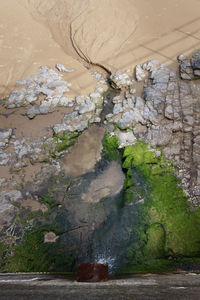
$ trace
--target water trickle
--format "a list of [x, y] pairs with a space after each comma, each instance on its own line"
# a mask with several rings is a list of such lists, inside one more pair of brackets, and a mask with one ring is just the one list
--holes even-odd
[[119, 92], [118, 90], [114, 90], [114, 89], [109, 88], [107, 89], [109, 90], [105, 91], [104, 96], [104, 104], [103, 109], [100, 116], [101, 120], [101, 123], [105, 123], [104, 122], [106, 118], [106, 114], [107, 115], [113, 112], [114, 103], [113, 105], [112, 100], [117, 94], [118, 96]]
[[99, 226], [93, 233], [91, 239], [91, 246], [92, 250], [90, 259], [95, 262], [108, 264], [110, 273], [115, 273], [122, 263], [126, 263], [126, 256], [127, 248], [135, 242], [136, 242], [138, 237], [134, 231], [134, 226], [140, 219], [138, 212], [138, 202], [142, 197], [145, 201], [147, 194], [147, 186], [144, 180], [140, 174], [137, 171], [133, 170], [132, 171], [134, 175], [135, 183], [135, 191], [132, 202], [123, 204], [123, 198], [124, 190], [118, 196], [111, 198], [106, 198], [102, 200], [103, 206], [107, 213], [107, 217], [104, 223]]

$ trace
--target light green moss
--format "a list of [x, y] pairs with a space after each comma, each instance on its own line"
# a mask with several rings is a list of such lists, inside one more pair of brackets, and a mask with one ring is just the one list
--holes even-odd
[[146, 232], [147, 240], [146, 244], [144, 248], [144, 255], [149, 258], [162, 258], [164, 255], [165, 257], [165, 251], [166, 233], [164, 227], [163, 228], [162, 224], [156, 223], [149, 226]]
[[126, 177], [124, 181], [124, 192], [123, 203], [128, 203], [132, 202], [133, 198], [134, 200], [135, 191], [136, 193], [136, 188], [134, 178], [134, 176], [130, 169], [126, 172]]
[[[182, 189], [178, 184], [179, 183], [173, 172], [173, 165], [162, 155], [156, 157], [156, 152], [148, 145], [138, 141], [135, 145], [126, 147], [123, 154], [124, 161], [122, 167], [126, 169], [126, 179], [125, 184], [127, 187], [127, 181], [129, 186], [128, 193], [128, 202], [131, 202], [130, 182], [135, 180], [130, 179], [130, 170], [133, 169], [137, 170], [147, 182], [149, 191], [148, 196], [144, 203], [140, 205], [141, 224], [139, 224], [137, 229], [133, 229], [137, 231], [138, 242], [132, 245], [127, 252], [127, 256], [129, 260], [133, 265], [132, 270], [137, 266], [148, 260], [151, 264], [152, 259], [172, 257], [195, 257], [200, 256], [200, 215], [199, 210], [192, 211], [187, 202], [187, 198]], [[134, 184], [131, 188], [134, 189]], [[130, 264], [128, 269], [131, 269]]]
[[55, 158], [63, 151], [67, 150], [67, 149], [75, 144], [77, 138], [80, 134], [80, 132], [74, 132], [66, 131], [61, 134], [61, 135], [54, 133], [53, 137], [53, 141], [50, 146], [49, 148], [49, 152], [52, 157]]
[[107, 156], [110, 160], [114, 160], [121, 161], [121, 154], [119, 150], [119, 140], [116, 136], [112, 136], [108, 133], [107, 133], [104, 138], [103, 143], [104, 148], [103, 155], [103, 156]]
[[132, 170], [128, 170], [126, 173], [126, 177], [124, 181], [124, 189], [126, 189], [130, 187], [135, 185], [134, 177], [131, 171]]

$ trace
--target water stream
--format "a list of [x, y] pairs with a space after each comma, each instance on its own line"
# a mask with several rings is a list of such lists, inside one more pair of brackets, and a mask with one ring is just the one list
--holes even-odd
[[68, 200], [68, 221], [70, 217], [71, 225], [83, 224], [88, 225], [77, 232], [72, 232], [66, 235], [66, 240], [69, 240], [76, 236], [77, 243], [81, 244], [81, 246], [77, 256], [77, 263], [88, 262], [108, 263], [110, 273], [114, 274], [122, 264], [127, 262], [126, 256], [127, 248], [137, 242], [138, 237], [134, 231], [134, 227], [141, 219], [138, 212], [138, 204], [142, 205], [143, 202], [147, 196], [147, 186], [143, 178], [136, 170], [132, 170], [135, 182], [135, 190], [133, 194], [133, 199], [131, 203], [124, 203], [124, 189], [117, 196], [101, 198], [100, 202], [94, 203], [83, 202], [78, 196], [91, 179], [94, 174], [86, 174], [79, 187], [74, 186], [74, 193], [77, 195]]

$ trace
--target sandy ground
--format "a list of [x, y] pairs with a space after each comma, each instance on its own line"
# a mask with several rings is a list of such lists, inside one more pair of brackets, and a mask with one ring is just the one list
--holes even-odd
[[[31, 10], [27, 10], [22, 4], [25, 4], [25, 1], [9, 0], [1, 0], [0, 3], [0, 65], [0, 98], [7, 95], [14, 89], [16, 81], [23, 78], [27, 78], [31, 75], [37, 73], [39, 66], [44, 65], [54, 68], [56, 63], [61, 63], [65, 64], [67, 68], [76, 70], [72, 73], [67, 73], [65, 79], [73, 83], [71, 90], [73, 95], [76, 94], [87, 93], [91, 91], [90, 86], [94, 85], [94, 80], [88, 72], [85, 72], [85, 68], [70, 55], [64, 51], [62, 47], [53, 39], [52, 34], [47, 25], [49, 21], [47, 18], [46, 23], [40, 23], [32, 17]], [[45, 1], [50, 4], [51, 1]], [[38, 3], [35, 0], [35, 5]]]
[[74, 68], [76, 72], [68, 75], [69, 81], [73, 83], [72, 94], [88, 93], [94, 86], [94, 79], [83, 65], [73, 48], [70, 38], [70, 29], [75, 44], [87, 58], [94, 62], [103, 63], [112, 70], [129, 68], [133, 68], [137, 64], [153, 58], [161, 60], [168, 65], [174, 63], [178, 54], [183, 53], [187, 54], [200, 46], [200, 1], [195, 0], [108, 0], [6, 0], [0, 0], [0, 93], [1, 97], [8, 94], [14, 87], [16, 80], [26, 77], [36, 72], [40, 65], [46, 65], [54, 67], [56, 63], [63, 63], [69, 68]]

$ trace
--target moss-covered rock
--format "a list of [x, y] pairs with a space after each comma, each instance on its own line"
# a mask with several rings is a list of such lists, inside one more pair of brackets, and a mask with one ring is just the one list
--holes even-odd
[[53, 136], [53, 140], [50, 145], [49, 148], [49, 152], [52, 157], [55, 158], [60, 155], [63, 151], [67, 150], [67, 149], [75, 144], [77, 138], [80, 134], [80, 132], [75, 132], [65, 131], [60, 134], [54, 133]]
[[[200, 255], [200, 209], [192, 210], [188, 203], [188, 200], [174, 173], [173, 164], [163, 156], [158, 149], [154, 149], [149, 145], [139, 141], [134, 145], [126, 147], [120, 152], [118, 149], [119, 143], [117, 136], [111, 137], [107, 134], [104, 141], [105, 152], [110, 159], [121, 160], [122, 166], [126, 176], [124, 183], [123, 205], [129, 205], [134, 202], [138, 205], [140, 220], [133, 227], [134, 236], [136, 236], [135, 242], [130, 245], [127, 250], [127, 258], [128, 264], [123, 265], [121, 272], [156, 271], [165, 270], [169, 264], [169, 258], [172, 259], [172, 264], [189, 257], [196, 260]], [[143, 186], [137, 184], [136, 177], [140, 176], [140, 182], [143, 182]]]
[[74, 265], [74, 255], [72, 251], [70, 252], [63, 248], [60, 238], [54, 243], [44, 243], [44, 233], [48, 231], [48, 228], [41, 228], [32, 231], [25, 236], [24, 241], [14, 246], [9, 248], [2, 244], [3, 253], [4, 257], [4, 267], [5, 271], [10, 272], [51, 272], [55, 271], [59, 272], [72, 272]]
[[144, 255], [148, 258], [155, 258], [153, 259], [162, 258], [164, 255], [165, 257], [165, 250], [166, 234], [165, 229], [162, 224], [157, 223], [153, 223], [155, 224], [150, 225], [146, 231], [147, 242], [144, 248]]
[[[139, 141], [134, 145], [119, 149], [119, 141], [117, 137], [106, 134], [103, 142], [104, 148], [102, 154], [101, 169], [76, 178], [60, 177], [53, 176], [33, 189], [33, 193], [38, 196], [39, 201], [44, 203], [49, 209], [45, 212], [20, 212], [14, 222], [12, 232], [15, 236], [15, 241], [9, 245], [3, 242], [0, 245], [0, 270], [14, 272], [18, 271], [25, 272], [69, 272], [74, 270], [74, 266], [80, 258], [85, 260], [89, 249], [95, 253], [94, 259], [100, 254], [109, 255], [109, 259], [115, 257], [117, 269], [121, 263], [121, 272], [135, 272], [164, 271], [187, 259], [200, 259], [200, 209], [192, 210], [188, 204], [188, 200], [174, 173], [173, 164], [164, 157], [158, 149], [154, 149], [149, 145]], [[121, 164], [125, 177], [122, 191], [114, 197], [100, 197], [99, 201], [94, 203], [88, 202], [81, 196], [89, 182], [96, 177], [111, 160], [115, 160]], [[53, 232], [56, 236], [55, 242], [45, 242], [44, 235], [49, 232]], [[88, 231], [87, 224], [93, 224], [94, 219], [97, 225], [92, 233]], [[84, 252], [83, 250], [82, 231], [79, 233], [80, 228], [87, 237], [84, 241]]]
[[[166, 259], [169, 257], [175, 258], [190, 257], [196, 257], [200, 255], [200, 210], [192, 211], [190, 207], [186, 196], [183, 190], [173, 172], [173, 165], [162, 155], [157, 156], [156, 151], [148, 145], [138, 141], [137, 143], [124, 149], [123, 157], [124, 159], [123, 166], [126, 171], [126, 175], [125, 186], [128, 187], [127, 194], [125, 200], [131, 202], [131, 189], [134, 189], [134, 179], [130, 176], [132, 168], [137, 170], [145, 180], [148, 186], [148, 198], [140, 206], [140, 213], [142, 220], [138, 227], [132, 229], [137, 231], [138, 239], [137, 244], [129, 248], [127, 254], [128, 259], [132, 266], [129, 265], [129, 270], [139, 269], [137, 265], [150, 261], [148, 265], [155, 265], [155, 259]], [[133, 194], [132, 201], [134, 201], [134, 192]]]
[[104, 148], [103, 155], [103, 156], [107, 156], [110, 160], [116, 160], [121, 162], [121, 154], [119, 150], [119, 140], [116, 136], [112, 136], [108, 133], [107, 133], [104, 138], [103, 143]]
[[[40, 210], [36, 211], [32, 211], [28, 209], [23, 209], [19, 206], [19, 213], [13, 221], [11, 235], [13, 242], [8, 244], [7, 242], [8, 236], [3, 238], [0, 244], [0, 272], [70, 272], [73, 270], [75, 262], [75, 249], [74, 245], [67, 246], [65, 234], [68, 228], [68, 223], [66, 216], [65, 208], [61, 204], [64, 196], [69, 185], [69, 179], [57, 176], [53, 176], [48, 179], [48, 182], [43, 182], [43, 186], [38, 186], [38, 200], [45, 204], [48, 209], [44, 212]], [[56, 236], [55, 242], [45, 242], [45, 235], [50, 232], [53, 232]]]

